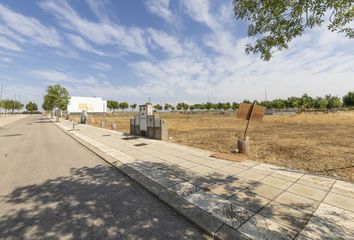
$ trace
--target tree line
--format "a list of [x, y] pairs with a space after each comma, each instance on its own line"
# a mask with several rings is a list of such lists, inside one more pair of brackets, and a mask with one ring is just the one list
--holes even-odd
[[[258, 105], [264, 106], [270, 109], [282, 110], [283, 109], [295, 109], [301, 111], [312, 109], [322, 110], [331, 109], [335, 109], [343, 107], [349, 108], [354, 107], [354, 91], [348, 93], [342, 98], [335, 96], [329, 95], [325, 95], [325, 97], [312, 97], [307, 94], [304, 94], [300, 97], [290, 97], [286, 99], [275, 99], [271, 101], [255, 101]], [[240, 103], [236, 102], [224, 102], [214, 103], [210, 102], [193, 104], [188, 104], [184, 102], [181, 102], [174, 105], [167, 103], [163, 105], [157, 104], [153, 105], [154, 109], [158, 111], [164, 110], [167, 111], [172, 111], [176, 110], [181, 111], [198, 111], [221, 110], [227, 111], [228, 110], [234, 110], [239, 108]], [[132, 111], [136, 109], [137, 105], [135, 103], [130, 105], [126, 102], [118, 102], [110, 99], [107, 103], [107, 107], [112, 111], [119, 109], [126, 110], [129, 105]], [[244, 103], [251, 103], [254, 102], [246, 99], [241, 102]]]
[[[5, 110], [5, 114], [9, 113], [13, 114], [15, 110], [19, 111], [19, 110], [23, 109], [24, 105], [19, 101], [10, 99], [6, 99], [1, 101], [0, 102], [0, 108], [2, 108]], [[38, 111], [38, 109], [37, 104], [30, 101], [31, 102], [27, 103], [25, 107], [27, 111], [28, 112], [32, 114], [34, 112]]]

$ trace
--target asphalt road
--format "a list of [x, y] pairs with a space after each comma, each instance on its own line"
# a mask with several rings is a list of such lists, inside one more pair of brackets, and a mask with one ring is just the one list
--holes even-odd
[[71, 138], [42, 116], [32, 116], [0, 128], [0, 239], [201, 239], [208, 238], [202, 232], [193, 225], [179, 216], [173, 211], [115, 169]]

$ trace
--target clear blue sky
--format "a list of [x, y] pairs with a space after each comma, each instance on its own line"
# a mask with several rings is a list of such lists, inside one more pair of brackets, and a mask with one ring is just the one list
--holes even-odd
[[328, 93], [342, 97], [348, 90], [354, 90], [354, 41], [346, 39], [343, 35], [329, 32], [325, 27], [313, 29], [294, 41], [287, 51], [277, 53], [270, 62], [262, 62], [258, 56], [244, 54], [244, 46], [251, 40], [246, 37], [247, 23], [237, 22], [233, 16], [231, 0], [210, 1], [188, 0], [155, 0], [97, 1], [93, 0], [47, 1], [1, 0], [0, 5], [0, 81], [4, 86], [3, 98], [20, 98], [24, 102], [32, 100], [40, 104], [46, 87], [51, 84], [60, 83], [67, 87], [71, 95], [80, 96], [99, 96], [107, 99], [143, 103], [150, 97], [154, 103], [175, 102], [185, 101], [190, 103], [210, 101], [240, 101], [244, 98], [264, 100], [264, 89], [267, 89], [269, 99], [301, 95], [305, 92], [313, 96], [322, 96]]

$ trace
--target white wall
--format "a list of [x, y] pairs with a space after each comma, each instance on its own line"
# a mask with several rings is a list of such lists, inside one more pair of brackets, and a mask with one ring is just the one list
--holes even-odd
[[97, 113], [102, 112], [107, 112], [107, 102], [106, 100], [102, 100], [102, 98], [96, 97], [78, 97], [72, 96], [69, 103], [68, 108], [68, 112], [73, 113], [80, 113], [84, 110], [87, 110], [88, 113], [93, 112]]

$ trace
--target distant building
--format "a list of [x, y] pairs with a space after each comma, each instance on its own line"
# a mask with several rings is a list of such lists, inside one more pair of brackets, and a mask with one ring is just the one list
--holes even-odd
[[96, 97], [83, 97], [71, 96], [70, 101], [68, 107], [68, 112], [71, 113], [80, 113], [84, 110], [85, 110], [89, 113], [103, 113], [107, 112], [107, 102], [106, 100], [102, 100], [102, 98]]

